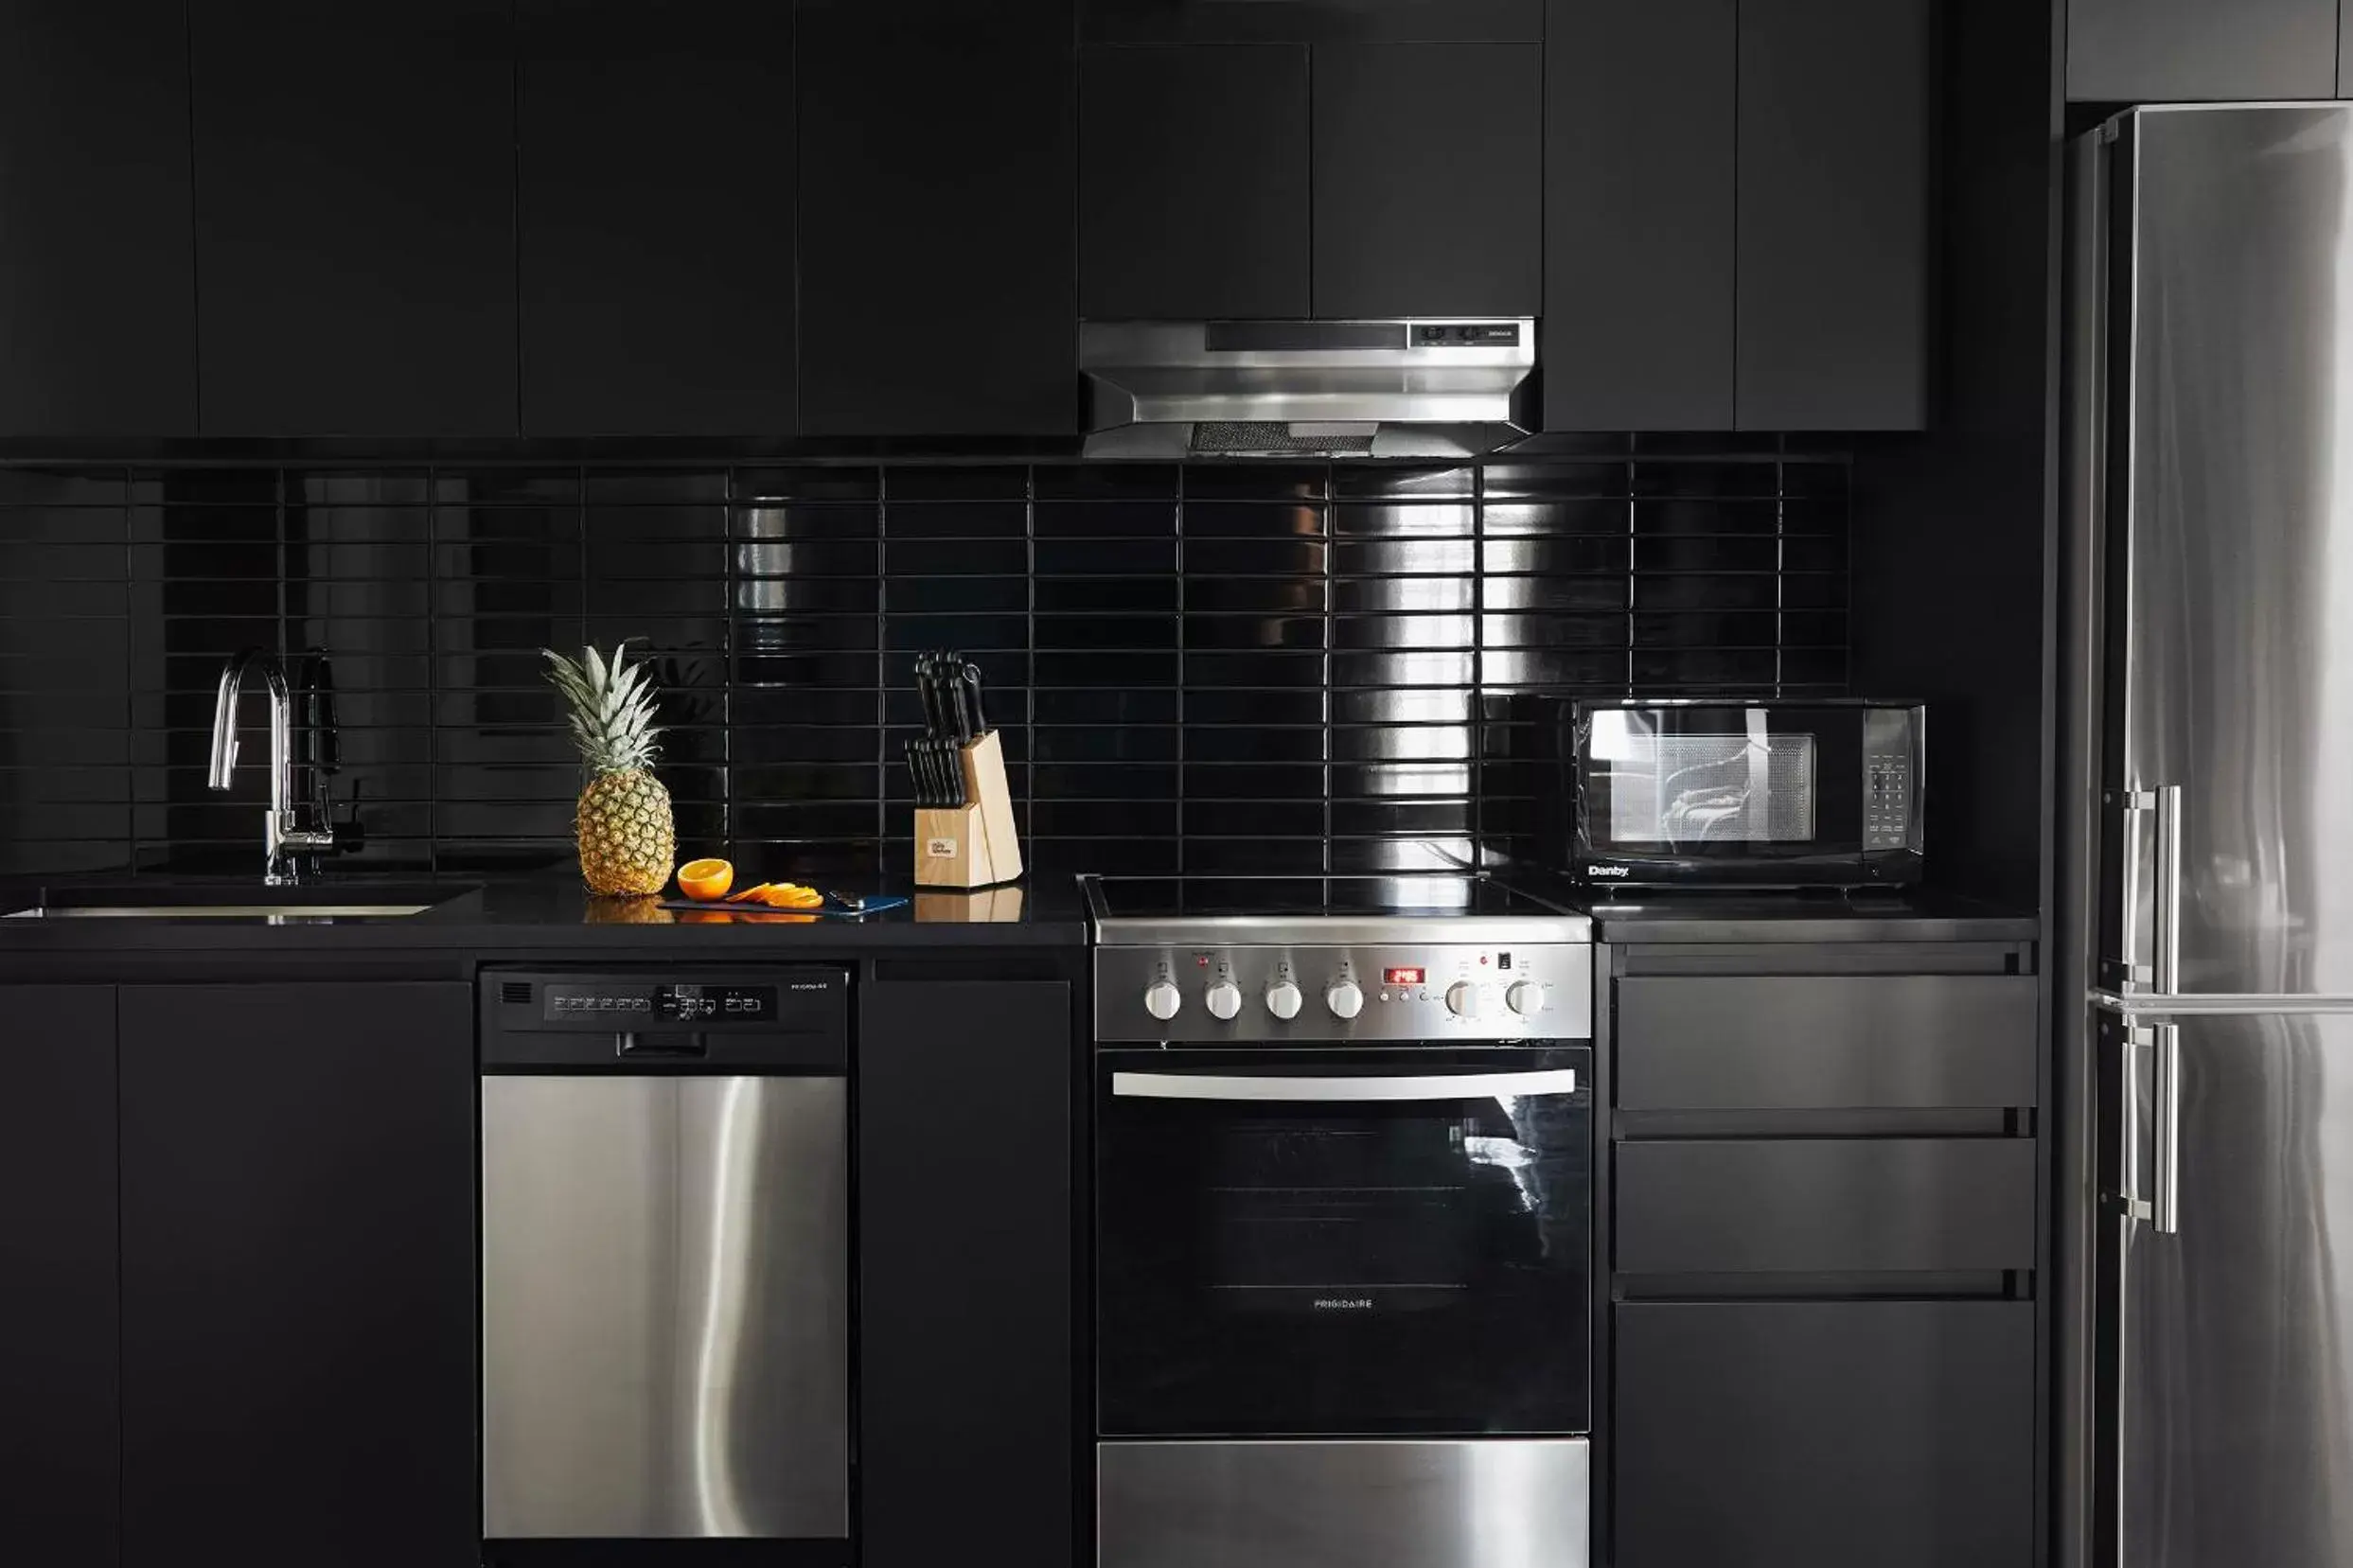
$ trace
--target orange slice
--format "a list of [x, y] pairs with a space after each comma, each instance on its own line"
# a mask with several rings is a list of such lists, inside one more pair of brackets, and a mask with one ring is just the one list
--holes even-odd
[[774, 885], [763, 882], [734, 892], [724, 900], [730, 904], [761, 904], [766, 902], [766, 896]]
[[693, 860], [680, 867], [676, 874], [680, 890], [686, 898], [707, 902], [718, 900], [729, 891], [734, 874], [734, 868], [728, 860], [715, 857]]

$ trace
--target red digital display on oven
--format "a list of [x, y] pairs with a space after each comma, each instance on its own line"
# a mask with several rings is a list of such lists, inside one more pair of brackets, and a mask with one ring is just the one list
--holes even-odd
[[1389, 967], [1383, 970], [1383, 983], [1389, 985], [1418, 985], [1425, 982], [1426, 970], [1420, 967]]

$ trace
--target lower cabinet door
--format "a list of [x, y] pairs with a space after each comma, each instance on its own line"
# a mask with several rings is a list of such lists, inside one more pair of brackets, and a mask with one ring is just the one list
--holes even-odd
[[1076, 1404], [1072, 1310], [1072, 1094], [1085, 1070], [1072, 1051], [1071, 989], [1060, 980], [883, 980], [861, 987], [854, 1092], [858, 1259], [858, 1509], [853, 1528], [864, 1568], [930, 1568], [964, 1562], [1068, 1568], [1074, 1559]]
[[1918, 1301], [1630, 1303], [1616, 1310], [1614, 1529], [1618, 1568], [2023, 1568], [2033, 1560], [2033, 1305], [2026, 1301]]
[[474, 1105], [471, 987], [456, 983], [126, 986], [119, 992], [124, 1564], [238, 1563], [246, 1568], [456, 1568], [479, 1561], [474, 1204]]
[[115, 991], [107, 986], [0, 985], [0, 1555], [22, 1563], [112, 1565], [118, 1546], [117, 1311]]

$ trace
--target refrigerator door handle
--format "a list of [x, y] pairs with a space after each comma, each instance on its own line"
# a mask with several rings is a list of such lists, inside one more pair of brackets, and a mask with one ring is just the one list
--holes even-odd
[[[2182, 885], [2183, 787], [2178, 784], [2164, 784], [2150, 789], [2112, 793], [2110, 802], [2129, 815], [2149, 814], [2154, 818], [2154, 884], [2151, 899], [2150, 961], [2146, 971], [2150, 991], [2161, 995], [2173, 995], [2179, 992], [2180, 926]], [[2124, 962], [2132, 966], [2134, 980], [2143, 973], [2134, 962], [2136, 942], [2128, 940]]]

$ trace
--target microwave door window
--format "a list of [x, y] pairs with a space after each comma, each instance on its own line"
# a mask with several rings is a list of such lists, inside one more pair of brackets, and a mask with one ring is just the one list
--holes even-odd
[[1800, 843], [1814, 838], [1817, 808], [1815, 739], [1811, 734], [1660, 734], [1650, 737], [1647, 756], [1612, 763], [1609, 774], [1610, 833], [1615, 843], [1706, 850], [1743, 845]]

